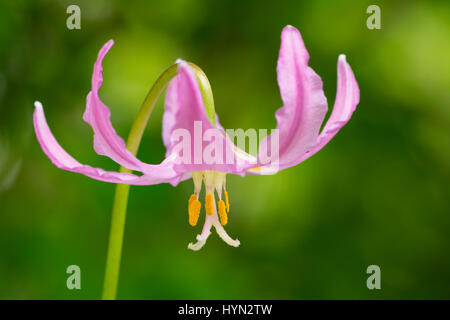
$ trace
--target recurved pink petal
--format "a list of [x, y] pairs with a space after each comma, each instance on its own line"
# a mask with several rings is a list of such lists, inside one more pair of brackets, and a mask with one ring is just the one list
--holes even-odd
[[[162, 135], [164, 144], [167, 148], [166, 157], [170, 160], [173, 156], [180, 161], [174, 167], [177, 172], [189, 172], [203, 170], [210, 170], [234, 173], [239, 174], [244, 174], [244, 167], [249, 166], [248, 161], [245, 157], [245, 152], [238, 150], [226, 135], [219, 123], [216, 128], [209, 120], [206, 113], [200, 88], [194, 73], [191, 67], [186, 62], [179, 60], [178, 74], [171, 81], [167, 90], [165, 102], [165, 109], [163, 117], [163, 124]], [[181, 142], [181, 138], [179, 133], [187, 133], [186, 138], [187, 138], [186, 145], [189, 146], [190, 154], [180, 156], [177, 148]], [[207, 154], [205, 151], [214, 144], [217, 153], [214, 153], [214, 159], [207, 159]], [[232, 161], [227, 161], [227, 153], [229, 150], [232, 154]], [[211, 139], [206, 139], [207, 132], [213, 133]]]
[[133, 174], [106, 171], [99, 168], [94, 168], [80, 163], [67, 153], [59, 144], [51, 132], [46, 121], [41, 102], [35, 101], [35, 109], [33, 117], [35, 131], [38, 141], [44, 152], [57, 167], [64, 170], [80, 173], [94, 179], [105, 182], [129, 184], [134, 185], [151, 185], [166, 182], [170, 182], [170, 177], [162, 175], [160, 176], [149, 176], [144, 174], [143, 176], [137, 176]]
[[[309, 56], [299, 31], [291, 26], [287, 26], [282, 30], [281, 44], [277, 66], [277, 77], [283, 103], [282, 107], [276, 111], [277, 128], [279, 132], [278, 148], [279, 152], [279, 161], [277, 165], [279, 170], [290, 166], [311, 148], [316, 143], [320, 128], [327, 111], [327, 101], [322, 89], [322, 79], [308, 66]], [[260, 144], [259, 157], [267, 152], [272, 145], [278, 143], [272, 134]]]
[[347, 63], [345, 55], [340, 55], [338, 60], [337, 73], [337, 90], [335, 102], [332, 113], [320, 134], [315, 146], [299, 160], [299, 162], [303, 161], [315, 154], [327, 144], [350, 119], [358, 104], [359, 103], [360, 95], [359, 87], [357, 83], [353, 72], [349, 64]]
[[194, 126], [196, 121], [200, 121], [202, 132], [209, 129], [213, 129], [214, 127], [207, 117], [200, 89], [194, 73], [189, 65], [185, 61], [177, 60], [179, 65], [178, 70], [178, 74], [170, 81], [166, 95], [162, 129], [163, 141], [167, 149], [167, 155], [169, 155], [175, 143], [178, 142], [173, 140], [173, 132], [177, 129], [186, 129], [194, 137]]
[[[282, 43], [277, 67], [279, 84], [284, 106], [277, 111], [276, 115], [279, 132], [279, 162], [274, 165], [263, 165], [257, 168], [250, 169], [248, 173], [257, 174], [272, 174], [278, 171], [298, 164], [307, 159], [324, 147], [349, 120], [359, 101], [359, 89], [353, 73], [344, 56], [340, 56], [338, 62], [338, 81], [336, 98], [332, 113], [319, 135], [319, 131], [327, 110], [326, 98], [323, 93], [321, 79], [307, 64], [309, 56], [305, 48], [299, 32], [295, 28], [288, 26], [282, 32]], [[259, 154], [266, 153], [273, 140], [270, 135], [265, 143], [261, 143]]]
[[166, 171], [165, 174], [170, 175], [171, 169], [167, 166], [146, 164], [138, 159], [127, 149], [124, 141], [116, 132], [110, 120], [110, 109], [99, 99], [98, 91], [102, 84], [103, 80], [102, 71], [103, 71], [102, 62], [105, 56], [114, 43], [110, 39], [102, 48], [99, 53], [96, 61], [94, 65], [92, 80], [92, 88], [87, 97], [87, 106], [83, 118], [92, 128], [94, 132], [94, 148], [97, 153], [101, 155], [107, 156], [119, 164], [129, 169], [139, 171], [148, 175], [159, 175], [161, 170]]

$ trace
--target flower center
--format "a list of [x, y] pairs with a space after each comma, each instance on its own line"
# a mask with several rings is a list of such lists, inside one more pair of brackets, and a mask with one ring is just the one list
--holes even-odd
[[[190, 196], [188, 206], [189, 224], [195, 226], [198, 221], [201, 209], [201, 204], [199, 198], [203, 183], [205, 184], [206, 195], [205, 198], [205, 221], [201, 235], [197, 235], [197, 241], [195, 244], [189, 243], [188, 248], [194, 250], [198, 250], [202, 248], [210, 234], [211, 227], [214, 226], [219, 236], [228, 244], [235, 247], [239, 246], [240, 242], [229, 237], [223, 227], [228, 223], [228, 215], [230, 207], [228, 195], [226, 188], [226, 173], [215, 171], [200, 171], [192, 172], [192, 176], [194, 184], [194, 193]], [[216, 206], [215, 199], [215, 192], [219, 199]], [[224, 199], [221, 198], [223, 194]]]

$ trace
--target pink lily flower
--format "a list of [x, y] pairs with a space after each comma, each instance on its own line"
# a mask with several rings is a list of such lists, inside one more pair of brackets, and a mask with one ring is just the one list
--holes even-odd
[[[188, 205], [189, 221], [190, 225], [197, 225], [201, 208], [199, 197], [203, 183], [206, 189], [205, 204], [205, 222], [201, 233], [197, 237], [197, 242], [187, 247], [193, 250], [199, 250], [205, 243], [210, 234], [210, 230], [213, 225], [218, 234], [227, 244], [237, 247], [240, 243], [229, 236], [223, 227], [228, 221], [229, 201], [226, 189], [226, 174], [272, 174], [303, 162], [324, 147], [350, 119], [359, 101], [359, 89], [353, 73], [343, 54], [338, 57], [338, 76], [337, 93], [332, 113], [321, 131], [321, 127], [328, 109], [327, 101], [322, 89], [322, 80], [308, 65], [309, 56], [298, 29], [287, 25], [282, 31], [281, 44], [277, 66], [277, 77], [283, 104], [276, 112], [278, 135], [273, 134], [261, 141], [257, 157], [252, 156], [235, 146], [231, 140], [225, 133], [216, 115], [208, 115], [205, 109], [201, 91], [193, 70], [188, 63], [178, 60], [178, 74], [171, 80], [167, 90], [163, 122], [162, 139], [167, 150], [165, 160], [158, 164], [148, 164], [139, 160], [127, 149], [124, 141], [116, 132], [110, 120], [110, 110], [99, 98], [98, 91], [103, 81], [102, 74], [102, 60], [113, 44], [112, 40], [106, 43], [100, 51], [94, 67], [92, 79], [92, 88], [87, 97], [87, 105], [83, 118], [94, 130], [94, 150], [100, 155], [107, 156], [122, 166], [134, 171], [141, 172], [141, 176], [129, 173], [113, 172], [81, 164], [63, 149], [52, 134], [46, 121], [41, 102], [35, 101], [34, 125], [37, 138], [44, 152], [58, 168], [79, 173], [100, 181], [133, 185], [150, 185], [162, 183], [170, 183], [175, 186], [182, 181], [192, 178], [194, 186]], [[221, 150], [231, 150], [231, 161], [211, 163], [203, 160], [202, 151], [212, 144]], [[184, 139], [183, 143], [193, 146], [193, 153], [180, 155], [179, 149], [181, 138], [176, 134], [181, 129], [191, 133], [191, 140]], [[204, 132], [215, 129], [214, 143], [206, 141], [199, 143], [193, 139], [198, 129]], [[276, 161], [265, 162], [261, 161], [262, 156], [272, 144], [278, 145], [278, 156]], [[215, 192], [219, 199], [216, 207]]]

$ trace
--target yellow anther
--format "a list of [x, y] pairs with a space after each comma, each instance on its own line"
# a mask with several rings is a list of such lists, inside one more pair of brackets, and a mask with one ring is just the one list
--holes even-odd
[[228, 195], [227, 191], [224, 191], [225, 203], [226, 207], [226, 211], [229, 212], [230, 207]]
[[223, 200], [220, 200], [218, 203], [218, 210], [221, 223], [221, 224], [225, 226], [227, 223], [228, 219], [227, 214], [225, 208], [225, 204]]
[[212, 215], [214, 212], [214, 208], [213, 195], [210, 193], [209, 192], [206, 196], [205, 201], [205, 208], [206, 212], [208, 215]]
[[201, 208], [201, 204], [200, 201], [197, 200], [197, 196], [194, 194], [190, 196], [188, 208], [189, 219], [189, 223], [191, 226], [195, 226], [196, 225], [198, 221]]
[[191, 201], [197, 200], [197, 198], [196, 194], [192, 194], [189, 199], [189, 205], [193, 202]]

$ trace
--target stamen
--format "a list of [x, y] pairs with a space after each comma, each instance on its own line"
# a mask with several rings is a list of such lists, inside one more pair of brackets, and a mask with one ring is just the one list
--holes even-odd
[[218, 203], [218, 211], [221, 223], [224, 227], [227, 223], [228, 219], [227, 214], [225, 208], [225, 204], [223, 200], [220, 200]]
[[197, 194], [199, 194], [201, 190], [203, 178], [204, 172], [202, 171], [194, 171], [196, 172], [192, 172], [192, 177], [194, 184], [194, 192]]
[[210, 193], [208, 193], [205, 198], [205, 208], [207, 215], [213, 215], [214, 211], [214, 204], [213, 195]]
[[224, 187], [226, 178], [226, 173], [222, 172], [215, 172], [214, 181], [213, 181], [215, 189], [220, 200], [221, 198], [222, 200], [221, 194], [222, 196], [222, 191]]
[[[187, 248], [196, 251], [201, 249], [205, 244], [211, 232], [210, 230], [212, 226], [214, 226], [219, 236], [230, 246], [238, 247], [240, 243], [238, 239], [234, 240], [227, 234], [223, 226], [227, 224], [228, 220], [227, 212], [229, 212], [230, 206], [227, 192], [226, 191], [226, 173], [206, 170], [202, 171], [193, 172], [192, 175], [194, 183], [194, 193], [189, 200], [189, 223], [194, 226], [198, 221], [201, 205], [201, 204], [198, 200], [203, 181], [206, 189], [205, 203], [206, 219], [201, 234], [197, 235], [195, 243], [189, 243]], [[219, 199], [217, 203], [217, 208], [215, 202], [214, 191], [216, 191]], [[225, 197], [222, 201], [222, 191]]]
[[197, 200], [197, 198], [196, 194], [192, 194], [190, 197], [188, 206], [189, 222], [190, 226], [195, 226], [197, 223], [199, 218], [199, 214], [201, 209], [201, 205], [200, 201]]
[[189, 207], [193, 201], [196, 200], [197, 200], [197, 198], [196, 194], [192, 194], [189, 199]]
[[214, 180], [216, 175], [215, 171], [210, 171], [207, 170], [203, 171], [203, 179], [207, 192], [211, 192], [208, 190], [211, 190], [214, 186]]
[[228, 195], [227, 191], [224, 191], [225, 202], [226, 208], [226, 212], [229, 212], [230, 207]]

